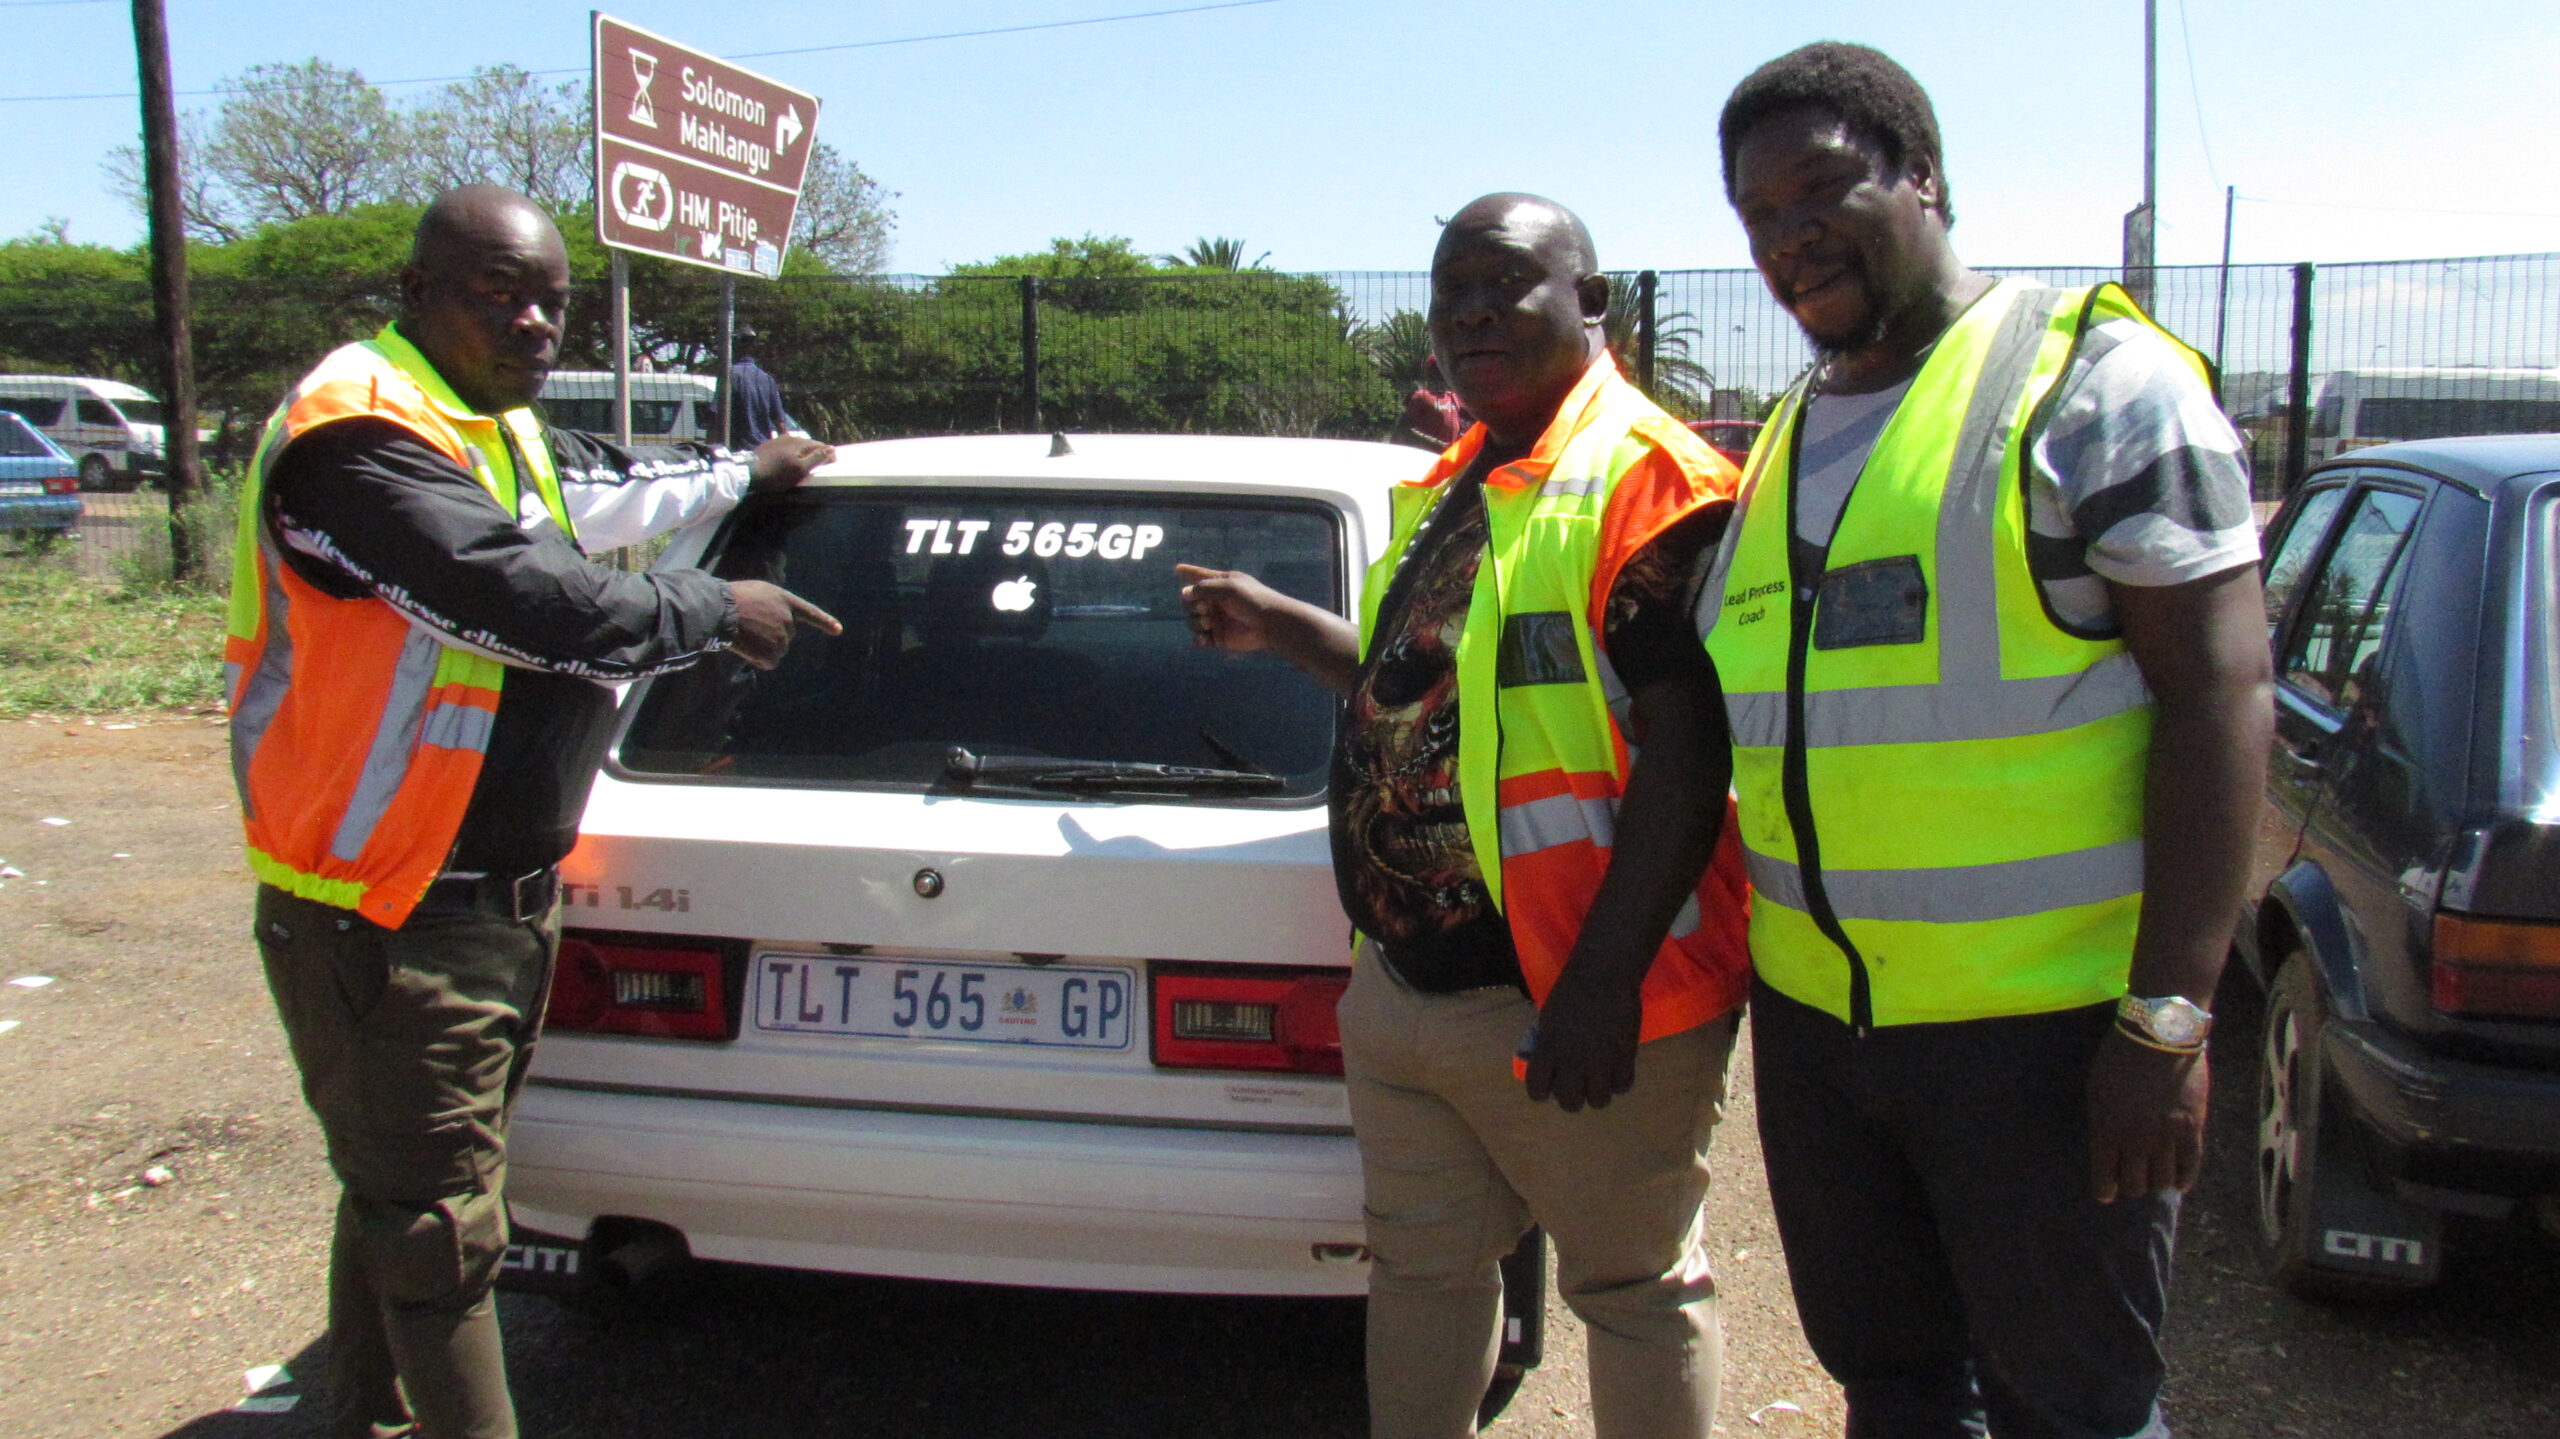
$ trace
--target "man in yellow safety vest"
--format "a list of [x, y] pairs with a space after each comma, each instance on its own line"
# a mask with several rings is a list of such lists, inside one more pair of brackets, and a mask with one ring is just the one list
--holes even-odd
[[1808, 1340], [1848, 1395], [1851, 1435], [2091, 1439], [2163, 1435], [2161, 1327], [2178, 1195], [2196, 1176], [2205, 1109], [2207, 1013], [2241, 898], [2267, 743], [2270, 696], [2254, 528], [2239, 443], [2213, 401], [2204, 364], [2111, 285], [2062, 290], [1978, 274], [1955, 259], [1936, 119], [1917, 82], [1875, 50], [1825, 42], [1771, 61], [1740, 83], [1719, 123], [1726, 185], [1769, 289], [1814, 343], [1818, 358], [1765, 426], [1696, 610], [1730, 730], [1741, 838], [1753, 887], [1755, 1099], [1778, 1223]]
[[1393, 490], [1389, 543], [1368, 574], [1355, 624], [1239, 574], [1182, 566], [1186, 601], [1202, 644], [1278, 652], [1345, 697], [1329, 794], [1338, 888], [1362, 940], [1339, 1016], [1353, 1125], [1364, 1163], [1371, 1268], [1367, 1366], [1373, 1433], [1384, 1439], [1451, 1439], [1470, 1434], [1496, 1358], [1501, 1258], [1534, 1221], [1555, 1238], [1562, 1295], [1587, 1324], [1595, 1426], [1604, 1439], [1706, 1439], [1716, 1405], [1718, 1337], [1702, 1216], [1707, 1157], [1745, 976], [1739, 856], [1729, 843], [1709, 864], [1728, 781], [1725, 748], [1700, 742], [1705, 670], [1685, 616], [1688, 575], [1722, 523], [1733, 469], [1620, 376], [1601, 339], [1609, 289], [1580, 220], [1547, 199], [1501, 193], [1472, 202], [1445, 227], [1433, 264], [1429, 328], [1441, 365], [1477, 422], [1422, 480]]

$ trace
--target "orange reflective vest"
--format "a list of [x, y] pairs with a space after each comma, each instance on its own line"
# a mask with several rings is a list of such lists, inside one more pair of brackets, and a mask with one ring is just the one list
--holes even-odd
[[506, 669], [494, 658], [442, 640], [378, 597], [336, 598], [311, 585], [280, 557], [263, 513], [263, 486], [287, 444], [321, 425], [361, 416], [398, 424], [475, 476], [512, 516], [524, 480], [565, 535], [572, 532], [539, 421], [527, 407], [488, 417], [464, 404], [412, 344], [388, 326], [372, 339], [335, 350], [296, 386], [269, 420], [241, 494], [225, 655], [234, 771], [244, 815], [250, 866], [261, 881], [313, 900], [350, 909], [385, 927], [398, 928], [447, 861], [481, 768]]
[[[1732, 497], [1738, 478], [1732, 466], [1623, 379], [1605, 354], [1594, 361], [1528, 456], [1496, 469], [1484, 479], [1488, 539], [1456, 650], [1460, 799], [1484, 881], [1505, 916], [1532, 999], [1543, 1003], [1565, 965], [1608, 863], [1632, 751], [1625, 731], [1631, 699], [1611, 667], [1600, 639], [1611, 589], [1625, 564], [1675, 522], [1706, 503]], [[1652, 964], [1643, 986], [1643, 1040], [1678, 1033], [1722, 1015], [1740, 1003], [1748, 983], [1747, 892], [1738, 842], [1728, 821], [1712, 862]], [[1447, 481], [1466, 470], [1486, 440], [1477, 424], [1422, 478], [1392, 491], [1392, 540], [1364, 583], [1360, 634], [1365, 657], [1388, 582]]]

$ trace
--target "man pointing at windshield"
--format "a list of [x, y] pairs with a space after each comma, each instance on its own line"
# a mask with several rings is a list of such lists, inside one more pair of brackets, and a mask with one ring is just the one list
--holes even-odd
[[726, 648], [762, 668], [779, 662], [796, 624], [835, 631], [830, 617], [775, 586], [682, 570], [634, 575], [591, 562], [575, 542], [632, 543], [652, 513], [669, 525], [727, 508], [747, 486], [792, 486], [833, 452], [806, 440], [777, 440], [749, 461], [726, 455], [614, 475], [617, 453], [586, 443], [565, 475], [531, 403], [557, 355], [570, 283], [564, 247], [549, 218], [520, 194], [477, 185], [444, 193], [421, 217], [397, 322], [322, 359], [274, 413], [243, 491], [227, 645], [233, 759], [257, 889], [256, 934], [284, 1027], [341, 1186], [330, 1269], [331, 1434], [503, 1439], [516, 1433], [490, 1290], [507, 1243], [503, 1195], [507, 1120], [537, 1032], [555, 948], [556, 863], [570, 850], [613, 709], [608, 682], [682, 667]]
[[1706, 1162], [1745, 975], [1739, 860], [1730, 846], [1708, 867], [1728, 780], [1724, 751], [1701, 740], [1704, 666], [1682, 613], [1689, 564], [1719, 531], [1735, 472], [1619, 376], [1601, 341], [1609, 290], [1581, 221], [1551, 200], [1499, 193], [1469, 204], [1445, 228], [1434, 259], [1429, 324], [1438, 359], [1476, 423], [1422, 481], [1396, 487], [1391, 542], [1363, 588], [1360, 626], [1238, 574], [1180, 566], [1198, 642], [1227, 650], [1273, 649], [1345, 697], [1329, 792], [1337, 881], [1362, 940], [1339, 1018], [1373, 1262], [1367, 1344], [1372, 1432], [1384, 1439], [1443, 1439], [1470, 1434], [1497, 1354], [1501, 1259], [1533, 1222], [1555, 1237], [1562, 1294], [1588, 1327], [1594, 1420], [1602, 1439], [1704, 1439], [1716, 1404], [1719, 1334], [1703, 1233]]

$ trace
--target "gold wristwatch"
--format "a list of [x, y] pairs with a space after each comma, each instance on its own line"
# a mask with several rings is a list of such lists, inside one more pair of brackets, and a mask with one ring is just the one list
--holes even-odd
[[2143, 998], [2128, 995], [2120, 1000], [2117, 1010], [2117, 1025], [2128, 1037], [2153, 1048], [2175, 1054], [2194, 1054], [2204, 1051], [2214, 1018], [2207, 1010], [2185, 997]]

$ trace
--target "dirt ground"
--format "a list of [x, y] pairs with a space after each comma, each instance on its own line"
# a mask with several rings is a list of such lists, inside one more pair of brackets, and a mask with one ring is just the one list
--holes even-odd
[[[0, 731], [0, 980], [49, 976], [42, 987], [1, 986], [0, 1079], [0, 1434], [15, 1436], [317, 1436], [322, 1274], [331, 1188], [259, 977], [219, 724], [157, 717], [137, 723], [9, 722]], [[642, 1318], [509, 1298], [509, 1358], [532, 1435], [891, 1434], [1358, 1434], [1357, 1329], [1339, 1306], [1054, 1296], [751, 1273], [712, 1281], [682, 1305]], [[2220, 1054], [2213, 1164], [2186, 1217], [2170, 1334], [2173, 1416], [2187, 1436], [2545, 1439], [2560, 1433], [2560, 1261], [2517, 1231], [2468, 1234], [2444, 1291], [2403, 1306], [2334, 1310], [2287, 1299], [2258, 1279], [2251, 1252], [2246, 1036]], [[1738, 1435], [1838, 1434], [1843, 1411], [1798, 1334], [1760, 1173], [1746, 1081], [1716, 1142], [1715, 1232], [1727, 1338], [1722, 1432]], [[1492, 1433], [1575, 1439], [1590, 1435], [1574, 1321], [1552, 1309], [1549, 1355]], [[245, 1370], [281, 1362], [303, 1375], [269, 1391], [272, 1413], [238, 1413]], [[867, 1349], [898, 1360], [847, 1378], [845, 1353]], [[745, 1346], [784, 1357], [742, 1369]]]

